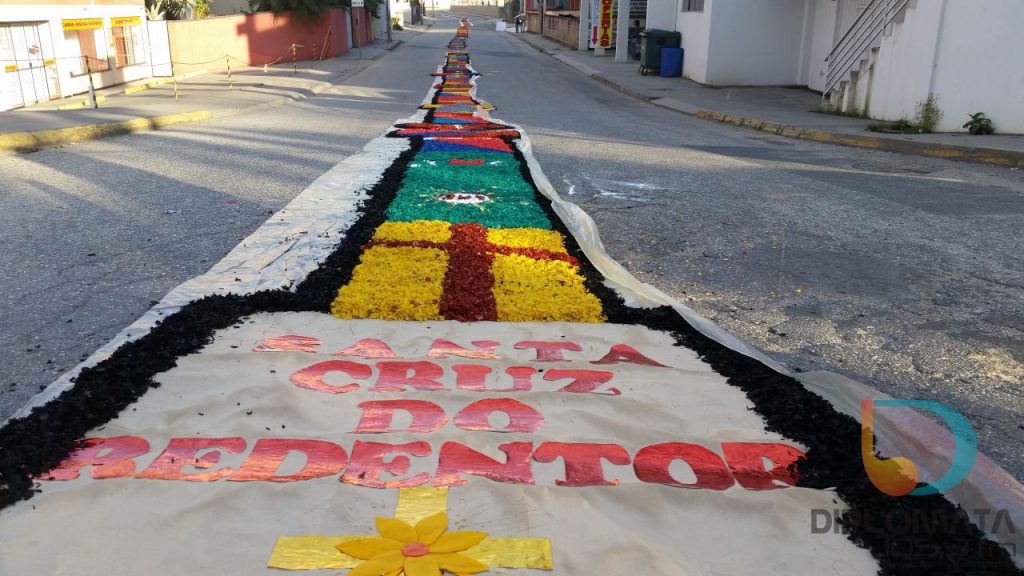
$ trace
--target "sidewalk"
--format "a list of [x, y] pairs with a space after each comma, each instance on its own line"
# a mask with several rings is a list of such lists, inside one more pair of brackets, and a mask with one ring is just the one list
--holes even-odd
[[[318, 94], [362, 70], [374, 61], [430, 27], [432, 20], [423, 26], [409, 27], [401, 31], [393, 31], [391, 43], [381, 38], [361, 49], [353, 48], [342, 56], [318, 62], [306, 61], [298, 62], [296, 72], [291, 63], [267, 67], [232, 67], [230, 86], [227, 71], [181, 76], [177, 82], [178, 100], [175, 100], [175, 87], [172, 78], [157, 78], [96, 90], [100, 108], [83, 107], [63, 110], [58, 108], [89, 99], [83, 94], [13, 111], [0, 112], [0, 152], [27, 151], [131, 132], [160, 128], [179, 123], [229, 116], [261, 106], [272, 106]], [[141, 91], [126, 95], [125, 88]]]
[[574, 50], [538, 34], [526, 33], [512, 36], [584, 74], [638, 99], [678, 112], [794, 138], [895, 152], [969, 161], [1007, 167], [1024, 168], [1024, 136], [1001, 135], [985, 136], [951, 133], [909, 135], [868, 132], [865, 127], [876, 121], [812, 112], [821, 105], [821, 96], [804, 89], [776, 87], [708, 87], [683, 78], [663, 78], [656, 75], [640, 76], [637, 61], [615, 63], [613, 50], [603, 57]]

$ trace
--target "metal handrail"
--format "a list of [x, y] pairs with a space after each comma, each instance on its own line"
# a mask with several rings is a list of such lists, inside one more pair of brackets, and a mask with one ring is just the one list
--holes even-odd
[[825, 59], [828, 64], [826, 79], [825, 94], [831, 92], [836, 85], [851, 72], [854, 67], [874, 45], [877, 39], [906, 6], [911, 0], [872, 0], [864, 9]]

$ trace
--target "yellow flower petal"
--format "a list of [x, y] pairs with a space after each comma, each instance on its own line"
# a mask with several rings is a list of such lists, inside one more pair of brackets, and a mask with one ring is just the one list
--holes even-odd
[[450, 553], [448, 554], [436, 554], [432, 556], [437, 562], [441, 569], [458, 574], [472, 574], [487, 571], [488, 566], [464, 555], [456, 553]]
[[380, 555], [358, 565], [349, 572], [348, 576], [380, 576], [393, 574], [401, 570], [403, 566], [405, 558], [400, 551], [392, 551]]
[[403, 543], [396, 540], [373, 537], [367, 537], [340, 543], [335, 547], [343, 553], [358, 559], [368, 560], [387, 552], [399, 550], [402, 547]]
[[443, 534], [447, 527], [448, 521], [446, 513], [440, 512], [420, 520], [415, 527], [418, 537], [418, 541], [428, 545], [432, 544]]
[[405, 576], [440, 576], [441, 571], [436, 561], [429, 555], [417, 557], [409, 557], [405, 559], [404, 568]]
[[487, 534], [483, 532], [462, 531], [464, 532], [447, 532], [441, 535], [430, 547], [431, 554], [441, 554], [457, 552], [461, 552], [478, 544], [486, 538]]
[[416, 541], [417, 535], [415, 529], [404, 521], [394, 518], [386, 518], [378, 517], [376, 520], [376, 525], [379, 532], [383, 538], [387, 539], [396, 540], [404, 544]]

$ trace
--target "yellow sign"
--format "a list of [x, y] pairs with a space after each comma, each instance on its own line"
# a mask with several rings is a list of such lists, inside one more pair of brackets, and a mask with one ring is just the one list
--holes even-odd
[[43, 65], [46, 66], [51, 66], [56, 64], [56, 60], [54, 59], [47, 59], [43, 61]]
[[63, 30], [68, 31], [89, 30], [103, 28], [103, 18], [91, 18], [89, 19], [84, 19], [62, 20]]
[[5, 66], [4, 71], [7, 72], [15, 72], [19, 69], [18, 68], [16, 64], [11, 64], [13, 65], [9, 65]]
[[596, 43], [598, 48], [612, 48], [612, 42], [614, 0], [600, 0], [599, 7], [599, 12], [596, 19], [598, 23], [597, 41]]
[[139, 16], [133, 16], [131, 17], [117, 17], [111, 18], [111, 27], [117, 27], [138, 26], [141, 24], [141, 20]]

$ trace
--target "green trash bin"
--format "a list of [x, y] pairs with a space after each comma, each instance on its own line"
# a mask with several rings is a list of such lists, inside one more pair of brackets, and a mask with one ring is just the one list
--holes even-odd
[[649, 29], [640, 33], [641, 45], [641, 64], [639, 70], [641, 74], [646, 76], [648, 73], [659, 70], [661, 62], [661, 49], [666, 47], [671, 48], [679, 48], [681, 45], [681, 35], [679, 32], [656, 29]]

